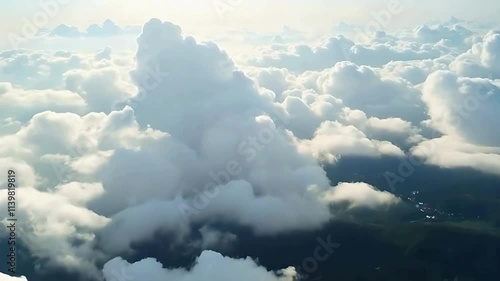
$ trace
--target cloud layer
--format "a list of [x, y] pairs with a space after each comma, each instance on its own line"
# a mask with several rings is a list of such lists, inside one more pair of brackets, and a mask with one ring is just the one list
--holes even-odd
[[[427, 165], [449, 169], [468, 168], [500, 176], [500, 141], [498, 111], [500, 107], [499, 69], [500, 35], [495, 29], [482, 32], [455, 22], [421, 26], [397, 33], [376, 32], [369, 42], [356, 42], [337, 34], [319, 45], [279, 43], [255, 50], [245, 64], [238, 64], [214, 42], [199, 42], [173, 23], [152, 19], [143, 26], [135, 54], [106, 47], [92, 54], [85, 53], [12, 50], [0, 52], [0, 79], [0, 166], [3, 170], [14, 169], [21, 179], [18, 189], [23, 198], [19, 203], [20, 237], [38, 266], [75, 272], [89, 279], [116, 280], [118, 274], [151, 280], [295, 280], [297, 273], [293, 266], [274, 272], [261, 265], [251, 257], [229, 257], [214, 251], [228, 249], [239, 237], [227, 229], [240, 226], [259, 237], [319, 229], [336, 218], [335, 206], [346, 206], [346, 210], [367, 209], [376, 212], [404, 203], [384, 186], [375, 186], [356, 180], [334, 184], [324, 166], [335, 165], [343, 158], [358, 157], [374, 160], [416, 158]], [[133, 262], [125, 261], [126, 256], [137, 254], [138, 245], [167, 236], [171, 247], [195, 247], [196, 261], [190, 268], [167, 268], [152, 257]], [[51, 36], [69, 37], [88, 36], [114, 36], [128, 31], [108, 20], [101, 25], [92, 25], [84, 32], [63, 24], [52, 31]], [[5, 218], [6, 196], [0, 196], [0, 214]], [[296, 31], [284, 30], [288, 37], [297, 36]], [[7, 186], [3, 184], [0, 191], [5, 195]]]

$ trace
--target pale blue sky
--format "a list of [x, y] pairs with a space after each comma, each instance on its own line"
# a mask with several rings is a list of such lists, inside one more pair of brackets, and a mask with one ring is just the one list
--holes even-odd
[[[329, 24], [337, 18], [345, 20], [360, 20], [369, 15], [370, 11], [387, 4], [392, 0], [89, 0], [85, 1], [73, 0], [65, 0], [68, 5], [61, 5], [61, 11], [51, 20], [50, 25], [65, 23], [77, 25], [86, 25], [109, 18], [124, 24], [140, 24], [152, 17], [160, 17], [166, 20], [170, 19], [192, 24], [201, 23], [218, 26], [223, 24], [217, 21], [218, 16], [213, 6], [216, 2], [237, 3], [232, 11], [228, 12], [225, 20], [236, 25], [245, 23], [249, 27], [262, 28], [262, 26], [290, 25], [297, 24], [314, 27], [320, 24]], [[472, 19], [484, 19], [490, 15], [490, 20], [500, 20], [492, 15], [499, 15], [500, 5], [498, 0], [479, 0], [475, 1], [465, 0], [420, 0], [418, 6], [404, 18], [412, 19], [447, 18], [452, 15], [463, 18]], [[38, 3], [58, 0], [0, 0], [0, 20], [3, 27], [15, 27], [22, 17], [32, 17], [40, 8]], [[403, 4], [410, 0], [400, 0]], [[304, 18], [310, 22], [303, 22]]]
[[[19, 32], [23, 28], [25, 19], [31, 19], [42, 10], [38, 4], [54, 1], [68, 2], [64, 5], [60, 5], [59, 10], [43, 27], [51, 28], [63, 23], [73, 25], [83, 29], [94, 23], [101, 23], [106, 19], [111, 19], [121, 25], [141, 25], [150, 18], [154, 17], [173, 22], [181, 26], [185, 32], [202, 37], [208, 37], [212, 34], [220, 34], [228, 30], [243, 29], [259, 32], [271, 32], [281, 30], [284, 25], [290, 26], [303, 31], [326, 32], [339, 22], [344, 21], [362, 24], [373, 19], [372, 13], [387, 7], [389, 2], [398, 0], [90, 0], [85, 1], [73, 0], [0, 0], [0, 33]], [[466, 20], [500, 21], [500, 5], [498, 0], [479, 0], [475, 1], [465, 0], [399, 0], [406, 7], [401, 14], [395, 15], [387, 29], [404, 25], [422, 24], [432, 20], [443, 20], [453, 16]], [[216, 3], [229, 3], [230, 7], [222, 17], [214, 7]], [[418, 4], [409, 7], [407, 3], [413, 1]]]

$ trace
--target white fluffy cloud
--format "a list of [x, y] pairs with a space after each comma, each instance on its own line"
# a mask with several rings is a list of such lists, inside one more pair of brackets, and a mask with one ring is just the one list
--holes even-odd
[[[322, 193], [331, 189], [329, 180], [314, 154], [297, 146], [295, 137], [291, 132], [277, 127], [275, 122], [288, 123], [291, 114], [300, 116], [300, 109], [291, 102], [301, 102], [301, 98], [286, 97], [281, 104], [276, 104], [258, 90], [250, 79], [235, 67], [231, 60], [212, 43], [198, 43], [191, 38], [182, 36], [180, 28], [172, 24], [152, 20], [146, 24], [139, 40], [137, 67], [133, 74], [141, 89], [138, 95], [128, 102], [134, 109], [134, 114], [142, 127], [150, 126], [168, 133], [168, 137], [138, 151], [122, 150], [115, 153], [103, 170], [102, 179], [107, 193], [92, 203], [92, 209], [111, 217], [112, 223], [101, 234], [110, 251], [128, 250], [131, 243], [143, 241], [158, 231], [175, 232], [180, 236], [189, 234], [189, 223], [207, 223], [216, 218], [220, 221], [248, 226], [257, 234], [264, 235], [302, 229], [316, 229], [332, 218], [327, 203], [321, 200]], [[360, 155], [385, 155], [402, 156], [402, 151], [390, 142], [369, 140], [360, 131], [352, 135], [364, 149]], [[141, 87], [141, 83], [153, 68], [167, 74], [156, 81], [155, 87]], [[311, 110], [318, 113], [316, 121], [321, 121], [321, 100], [325, 104], [337, 103], [335, 98], [325, 95], [310, 106]], [[348, 141], [328, 149], [329, 153], [349, 153], [357, 149]], [[319, 141], [313, 142], [309, 149], [322, 149]], [[287, 114], [279, 121], [280, 106]], [[144, 217], [152, 218], [146, 224], [140, 219]], [[142, 184], [145, 177], [149, 180], [147, 185]], [[343, 138], [341, 130], [337, 138]], [[120, 232], [120, 239], [114, 238]], [[136, 189], [141, 185], [141, 193]]]
[[10, 83], [16, 86], [21, 86], [30, 89], [52, 89], [61, 87], [63, 83], [63, 74], [69, 70], [83, 67], [87, 64], [84, 55], [58, 51], [54, 52], [38, 51], [32, 51], [20, 49], [1, 51], [0, 56], [2, 59], [0, 63], [0, 81]]
[[479, 146], [467, 143], [448, 136], [424, 141], [412, 148], [411, 153], [415, 156], [424, 159], [425, 163], [445, 168], [471, 168], [491, 174], [500, 175], [500, 148], [498, 147]]
[[293, 281], [297, 275], [295, 269], [291, 267], [275, 272], [268, 271], [250, 258], [236, 259], [225, 257], [216, 252], [210, 251], [203, 251], [196, 260], [195, 265], [189, 270], [181, 268], [171, 269], [164, 269], [160, 263], [154, 259], [150, 258], [131, 264], [120, 258], [116, 258], [106, 263], [103, 270], [106, 280], [131, 280], [139, 278], [148, 280], [163, 281], [173, 280], [184, 281], [201, 281], [218, 280], [222, 281], [237, 280], [248, 281], [252, 280], [273, 281]]
[[491, 30], [483, 37], [481, 42], [474, 44], [466, 53], [460, 54], [450, 66], [451, 69], [457, 72], [460, 76], [473, 77], [484, 77], [494, 79], [500, 78], [500, 59], [499, 55], [500, 49], [500, 31], [496, 30]]
[[349, 208], [357, 208], [361, 207], [370, 208], [378, 208], [382, 206], [389, 206], [401, 202], [401, 200], [390, 193], [385, 191], [383, 192], [378, 191], [375, 187], [365, 183], [339, 183], [335, 188], [324, 196], [324, 200], [331, 203], [337, 203], [346, 202], [349, 204]]
[[444, 134], [455, 136], [469, 142], [481, 145], [489, 145], [500, 146], [499, 120], [496, 116], [500, 105], [500, 89], [491, 81], [487, 79], [468, 78], [458, 77], [454, 74], [450, 72], [439, 71], [429, 75], [423, 86], [422, 93], [422, 98], [428, 107], [430, 119], [429, 125], [435, 128]]
[[80, 31], [77, 27], [64, 24], [59, 25], [50, 31], [48, 35], [56, 37], [67, 37], [71, 38], [80, 37], [107, 37], [130, 33], [134, 34], [138, 34], [141, 30], [139, 26], [130, 26], [122, 27], [118, 25], [110, 19], [106, 19], [102, 24], [92, 24], [87, 27], [85, 31]]
[[303, 44], [292, 46], [274, 45], [271, 49], [266, 49], [256, 58], [249, 59], [248, 64], [257, 66], [266, 67], [271, 66], [281, 68], [286, 68], [294, 72], [301, 73], [308, 70], [323, 70], [343, 61], [350, 61], [357, 64], [376, 67], [380, 67], [392, 61], [405, 61], [431, 59], [437, 58], [445, 54], [450, 49], [444, 46], [442, 47], [437, 44], [426, 43], [415, 40], [403, 41], [396, 37], [387, 36], [385, 32], [376, 33], [369, 44], [351, 41], [351, 40], [341, 35], [337, 35], [328, 39], [324, 44], [315, 47]]
[[352, 125], [346, 126], [336, 122], [327, 121], [322, 124], [320, 128], [316, 132], [314, 138], [311, 140], [302, 141], [302, 145], [314, 155], [317, 157], [331, 162], [336, 160], [336, 157], [341, 155], [350, 156], [362, 156], [379, 157], [383, 155], [387, 155], [399, 157], [404, 156], [404, 152], [398, 147], [387, 141], [381, 141], [368, 139], [366, 135], [360, 130]]
[[[47, 266], [63, 267], [73, 271], [82, 271], [90, 275], [99, 276], [92, 261], [95, 258], [99, 258], [100, 254], [94, 251], [92, 247], [95, 231], [107, 224], [108, 219], [92, 212], [85, 207], [86, 201], [98, 195], [103, 189], [97, 184], [89, 184], [73, 183], [68, 185], [57, 187], [48, 192], [43, 192], [30, 187], [16, 189], [17, 193], [22, 195], [23, 199], [17, 202], [16, 215], [18, 222], [16, 230], [18, 236], [22, 238], [26, 246], [35, 257], [47, 260]], [[7, 190], [3, 188], [0, 203], [2, 210], [2, 217], [7, 217]], [[76, 194], [84, 195], [77, 199]]]
[[8, 275], [1, 273], [0, 274], [0, 281], [27, 281], [27, 278], [23, 276], [21, 277], [12, 277]]
[[365, 66], [358, 66], [349, 62], [342, 62], [327, 70], [323, 71], [317, 80], [317, 85], [321, 93], [332, 95], [342, 100], [345, 106], [363, 111], [371, 116], [382, 118], [400, 117], [413, 122], [417, 122], [422, 121], [425, 117], [422, 109], [423, 105], [421, 100], [419, 91], [410, 84], [399, 78], [390, 78], [380, 77], [372, 68]]
[[0, 118], [16, 117], [21, 120], [27, 120], [36, 113], [47, 110], [52, 110], [61, 112], [68, 111], [77, 112], [82, 110], [86, 105], [81, 96], [73, 92], [65, 90], [54, 90], [50, 89], [44, 90], [31, 90], [19, 89], [8, 83], [0, 83], [0, 90], [2, 93], [0, 97], [0, 107], [5, 108], [0, 114]]

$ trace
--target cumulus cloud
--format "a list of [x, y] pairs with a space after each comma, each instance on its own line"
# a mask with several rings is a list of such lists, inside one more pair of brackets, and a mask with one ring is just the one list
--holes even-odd
[[[235, 67], [230, 59], [212, 43], [198, 43], [192, 38], [183, 36], [179, 27], [153, 19], [145, 25], [143, 33], [138, 41], [137, 66], [132, 75], [139, 85], [139, 93], [128, 101], [140, 126], [158, 129], [169, 135], [140, 150], [117, 150], [101, 172], [106, 193], [91, 204], [92, 209], [111, 218], [112, 222], [100, 234], [103, 246], [113, 252], [128, 251], [133, 243], [145, 241], [157, 232], [176, 233], [181, 239], [189, 233], [191, 224], [205, 224], [215, 220], [250, 227], [258, 236], [295, 230], [318, 228], [332, 218], [327, 203], [321, 200], [322, 193], [330, 189], [329, 180], [314, 154], [297, 146], [295, 137], [291, 131], [277, 127], [275, 122], [287, 123], [274, 113], [282, 104], [275, 104], [259, 91], [248, 77]], [[359, 144], [364, 150], [363, 155], [386, 155], [399, 156], [403, 154], [401, 150], [387, 141], [369, 140], [353, 127], [353, 139], [359, 138]], [[142, 77], [147, 76], [150, 70], [156, 68], [169, 75], [155, 81], [155, 87], [141, 87]], [[353, 153], [358, 147], [350, 148], [349, 141], [344, 141], [345, 147], [341, 144], [328, 149], [328, 153]], [[301, 115], [291, 103], [291, 96], [283, 100], [285, 110]], [[310, 149], [321, 149], [320, 141], [314, 139]], [[143, 178], [148, 178], [148, 185], [143, 184]], [[151, 217], [146, 224], [142, 217]], [[337, 138], [345, 137], [341, 130]], [[330, 98], [330, 103], [335, 103], [335, 98]]]
[[496, 30], [491, 30], [482, 38], [481, 42], [475, 44], [466, 52], [456, 57], [456, 58], [450, 66], [451, 69], [461, 76], [472, 77], [483, 77], [492, 79], [496, 79], [500, 78], [500, 60], [499, 56], [500, 48], [500, 31]]
[[82, 34], [77, 27], [72, 26], [64, 24], [61, 24], [52, 30], [49, 34], [51, 36], [70, 37], [78, 37], [82, 35]]
[[47, 110], [52, 110], [62, 112], [68, 111], [77, 112], [82, 110], [87, 105], [82, 97], [74, 92], [66, 90], [55, 90], [51, 89], [43, 90], [29, 90], [17, 88], [9, 83], [0, 83], [0, 91], [4, 92], [0, 95], [0, 107], [5, 108], [0, 114], [0, 118], [4, 118], [15, 117], [19, 120], [25, 121], [30, 119], [36, 113]]
[[500, 104], [500, 90], [494, 82], [487, 79], [470, 78], [458, 77], [451, 72], [437, 71], [429, 76], [423, 86], [422, 93], [422, 98], [429, 109], [430, 120], [429, 125], [438, 130], [443, 134], [455, 136], [469, 142], [480, 145], [491, 145], [498, 146], [500, 139], [499, 131], [497, 129], [499, 124], [498, 120], [495, 116]]
[[108, 19], [107, 19], [100, 25], [95, 24], [91, 25], [87, 28], [86, 33], [90, 36], [105, 36], [116, 35], [122, 32], [122, 29], [117, 24], [112, 21]]
[[[16, 214], [19, 221], [16, 231], [34, 257], [47, 261], [46, 267], [63, 267], [72, 271], [83, 272], [87, 271], [88, 276], [98, 276], [93, 260], [99, 257], [99, 253], [94, 251], [92, 247], [94, 236], [94, 231], [102, 227], [107, 223], [108, 219], [92, 212], [85, 208], [86, 200], [98, 195], [100, 191], [99, 186], [73, 184], [61, 187], [49, 192], [42, 192], [31, 187], [17, 189], [18, 193], [23, 195], [23, 199], [18, 202]], [[2, 217], [7, 218], [7, 189], [1, 189], [2, 197], [0, 204], [2, 208]], [[85, 196], [81, 198], [75, 198], [74, 194], [68, 193], [69, 188]], [[2, 223], [7, 224], [5, 218]]]
[[85, 67], [86, 63], [84, 56], [80, 54], [76, 54], [58, 51], [54, 53], [43, 51], [36, 51], [32, 52], [28, 50], [16, 49], [14, 50], [4, 51], [0, 53], [2, 60], [0, 63], [0, 81], [12, 84], [15, 87], [27, 89], [52, 89], [50, 90], [59, 89], [63, 84], [63, 74], [72, 69]]
[[481, 146], [473, 145], [449, 136], [427, 140], [420, 143], [411, 149], [411, 154], [422, 159], [423, 159], [425, 163], [449, 169], [458, 168], [472, 168], [489, 174], [500, 175], [500, 148], [496, 146], [495, 147]]
[[431, 43], [441, 43], [445, 45], [461, 47], [467, 44], [466, 40], [474, 34], [472, 31], [458, 24], [448, 26], [445, 24], [438, 24], [437, 26], [431, 27], [427, 25], [423, 25], [418, 27], [414, 30], [414, 36], [422, 42]]
[[371, 68], [366, 66], [360, 66], [347, 62], [342, 62], [337, 64], [332, 68], [326, 70], [321, 73], [317, 80], [317, 86], [322, 94], [328, 94], [341, 99], [344, 105], [353, 109], [359, 109], [371, 116], [381, 118], [385, 118], [398, 117], [416, 123], [426, 119], [423, 110], [423, 104], [421, 100], [419, 91], [410, 84], [399, 78], [390, 78], [382, 77]]
[[[0, 162], [0, 168], [4, 171], [12, 170], [14, 171], [23, 177], [23, 181], [18, 184], [19, 187], [27, 187], [35, 185], [40, 179], [36, 174], [35, 170], [25, 161], [23, 159], [11, 157], [0, 157], [1, 161]], [[3, 182], [0, 186], [1, 189], [7, 189], [8, 185], [8, 182]]]
[[389, 77], [402, 78], [414, 85], [418, 85], [422, 83], [427, 79], [428, 75], [436, 71], [441, 70], [448, 70], [449, 65], [455, 58], [450, 55], [446, 55], [436, 59], [432, 59], [411, 61], [393, 61], [388, 63], [382, 67], [379, 71], [381, 75], [385, 77]]
[[333, 66], [337, 63], [344, 61], [350, 61], [357, 64], [375, 67], [380, 67], [392, 61], [405, 61], [431, 59], [437, 58], [445, 54], [448, 48], [428, 43], [423, 43], [403, 41], [391, 40], [378, 42], [376, 36], [370, 44], [354, 42], [342, 35], [337, 35], [330, 38], [323, 44], [319, 46], [300, 45], [290, 46], [273, 46], [273, 48], [264, 50], [261, 55], [255, 58], [249, 59], [247, 63], [254, 66], [267, 67], [271, 66], [281, 68], [286, 68], [297, 73], [302, 73], [308, 70], [313, 70], [320, 71]]
[[173, 269], [164, 269], [160, 263], [154, 259], [150, 258], [131, 264], [120, 258], [116, 258], [106, 263], [103, 270], [105, 279], [110, 281], [119, 278], [129, 278], [133, 279], [140, 278], [144, 278], [150, 280], [169, 280], [190, 281], [219, 280], [224, 281], [235, 280], [235, 279], [244, 281], [248, 280], [277, 281], [293, 281], [297, 275], [295, 269], [291, 267], [276, 272], [268, 271], [250, 258], [236, 259], [225, 257], [216, 252], [210, 251], [203, 251], [197, 259], [193, 267], [189, 270], [181, 268]]
[[303, 141], [302, 143], [306, 149], [311, 150], [311, 153], [320, 159], [332, 162], [335, 162], [337, 158], [342, 155], [349, 156], [365, 156], [378, 157], [385, 155], [400, 157], [404, 156], [404, 152], [398, 147], [387, 141], [370, 140], [362, 131], [351, 125], [345, 126], [337, 122], [327, 121], [322, 124], [320, 128], [316, 132], [312, 140]]
[[80, 37], [107, 37], [114, 36], [131, 33], [132, 34], [140, 34], [140, 26], [128, 26], [122, 27], [117, 24], [110, 19], [106, 19], [102, 24], [93, 24], [89, 26], [83, 31], [74, 26], [63, 24], [59, 25], [50, 31], [48, 35], [54, 37], [65, 37], [69, 38]]
[[86, 104], [92, 111], [103, 112], [109, 112], [114, 109], [113, 107], [116, 101], [124, 100], [130, 97], [135, 89], [130, 83], [128, 83], [126, 78], [119, 76], [126, 75], [120, 68], [108, 67], [103, 67], [103, 68], [91, 70], [71, 70], [65, 73], [64, 76], [66, 88], [80, 95], [85, 100]]
[[333, 189], [324, 195], [324, 200], [331, 203], [339, 203], [346, 202], [349, 204], [349, 208], [358, 208], [362, 207], [367, 208], [377, 208], [390, 206], [401, 202], [401, 200], [390, 193], [385, 191], [380, 191], [368, 184], [364, 183], [340, 183]]

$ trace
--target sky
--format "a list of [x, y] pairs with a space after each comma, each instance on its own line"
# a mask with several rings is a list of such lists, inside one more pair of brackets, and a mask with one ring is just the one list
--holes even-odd
[[[0, 280], [44, 280], [113, 281], [154, 280], [200, 281], [221, 280], [296, 281], [310, 262], [318, 262], [318, 244], [331, 256], [336, 244], [324, 237], [311, 237], [313, 258], [307, 255], [292, 263], [285, 252], [276, 252], [276, 263], [259, 263], [264, 256], [240, 251], [247, 241], [265, 241], [275, 247], [274, 237], [287, 237], [282, 241], [325, 230], [333, 220], [392, 213], [414, 206], [397, 186], [416, 178], [416, 166], [429, 170], [421, 185], [435, 187], [442, 171], [476, 176], [485, 181], [500, 178], [500, 135], [498, 114], [500, 107], [500, 4], [492, 0], [464, 1], [412, 1], [240, 0], [143, 1], [0, 0], [0, 172], [11, 170], [18, 175], [18, 239], [19, 269], [11, 279], [2, 266]], [[0, 219], [7, 225], [8, 185], [0, 180]], [[342, 169], [347, 160], [365, 169], [388, 169], [373, 176], [361, 174], [356, 168]], [[12, 235], [4, 228], [0, 228], [0, 246]]]
[[[313, 0], [309, 1], [299, 0], [278, 0], [274, 1], [262, 0], [251, 1], [243, 0], [145, 0], [141, 1], [131, 0], [97, 0], [87, 1], [61, 0], [59, 12], [54, 14], [43, 27], [50, 28], [63, 23], [83, 28], [93, 23], [110, 19], [122, 25], [140, 25], [149, 19], [154, 17], [171, 20], [183, 26], [187, 33], [204, 36], [216, 33], [220, 34], [233, 29], [245, 29], [258, 32], [266, 32], [279, 31], [284, 25], [310, 32], [324, 32], [328, 27], [343, 21], [358, 23], [365, 23], [372, 20], [371, 13], [387, 7], [390, 1], [384, 0], [369, 1], [365, 0], [350, 1], [344, 0]], [[450, 0], [439, 1], [439, 5], [430, 0], [417, 1], [397, 0], [404, 6], [408, 6], [404, 14], [394, 20], [388, 28], [425, 21], [444, 19], [454, 16], [467, 20], [480, 20], [498, 21], [500, 12], [494, 0], [471, 1], [463, 0], [456, 1]], [[40, 4], [51, 1], [20, 0], [15, 2], [3, 0], [0, 3], [0, 22], [2, 30], [18, 32], [22, 27], [24, 18], [31, 19], [40, 9]]]

